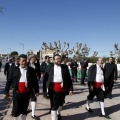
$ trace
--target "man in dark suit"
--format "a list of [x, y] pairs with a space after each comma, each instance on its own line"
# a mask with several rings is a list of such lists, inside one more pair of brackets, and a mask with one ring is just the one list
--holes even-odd
[[[19, 58], [15, 58], [17, 59], [14, 59], [14, 65], [12, 65], [11, 70], [13, 73], [17, 68], [18, 66], [19, 68]], [[13, 89], [13, 85], [14, 81], [12, 81], [12, 87]], [[7, 83], [6, 82], [6, 84], [7, 84]]]
[[109, 62], [105, 64], [104, 68], [105, 72], [105, 97], [108, 98], [112, 99], [112, 90], [114, 83], [117, 79], [117, 65], [113, 63], [113, 57], [110, 57], [109, 60]]
[[0, 71], [1, 73], [1, 69], [2, 63], [0, 59], [0, 61]]
[[81, 85], [85, 85], [84, 81], [85, 79], [87, 69], [88, 65], [88, 64], [87, 60], [83, 59], [80, 60], [81, 70]]
[[73, 59], [70, 65], [71, 70], [72, 74], [72, 79], [74, 83], [74, 79], [77, 83], [77, 69], [78, 65], [76, 61]]
[[105, 92], [104, 83], [104, 72], [102, 67], [101, 67], [103, 63], [103, 59], [102, 58], [98, 58], [97, 62], [96, 64], [91, 66], [88, 71], [88, 81], [89, 91], [89, 95], [87, 96], [86, 105], [86, 110], [89, 112], [93, 112], [91, 108], [90, 107], [90, 101], [92, 101], [95, 96], [97, 96], [97, 100], [98, 100], [100, 105], [101, 111], [100, 117], [104, 117], [110, 119], [110, 117], [108, 116], [106, 116], [104, 108], [104, 90]]
[[[5, 99], [9, 99], [10, 97], [10, 96], [9, 92], [11, 85], [13, 89], [14, 80], [13, 79], [9, 81], [8, 79], [5, 86], [5, 96], [4, 94]], [[14, 72], [17, 68], [18, 66], [19, 68], [19, 58], [18, 58], [16, 59], [15, 59], [14, 63], [11, 67], [11, 70], [9, 71], [9, 75], [11, 74], [12, 76]], [[9, 78], [9, 76], [7, 77]], [[7, 93], [6, 91], [7, 89]]]
[[40, 63], [39, 65], [38, 60], [35, 55], [32, 55], [31, 57], [30, 55], [29, 62], [27, 62], [27, 65], [33, 68], [34, 68], [36, 75], [36, 76], [39, 82], [41, 76]]
[[41, 78], [43, 79], [45, 71], [48, 65], [49, 66], [51, 63], [50, 62], [50, 58], [47, 54], [45, 57], [45, 61], [42, 62], [40, 67], [41, 71]]
[[8, 81], [5, 89], [5, 93], [6, 95], [9, 91], [10, 86], [9, 88], [10, 84], [11, 86], [11, 82], [13, 79], [13, 102], [12, 115], [14, 118], [14, 120], [18, 120], [18, 116], [21, 115], [21, 119], [24, 120], [26, 120], [27, 110], [30, 98], [30, 95], [34, 88], [35, 94], [35, 96], [38, 96], [39, 94], [39, 88], [37, 78], [35, 72], [35, 70], [31, 67], [27, 66], [27, 56], [23, 54], [19, 56], [19, 60], [20, 66], [16, 68], [17, 69], [13, 72], [10, 72], [10, 75], [8, 77]]
[[57, 54], [56, 55], [55, 54], [53, 58], [54, 64], [51, 66], [47, 67], [44, 77], [43, 82], [43, 94], [46, 99], [47, 91], [48, 88], [48, 93], [50, 98], [51, 108], [51, 116], [52, 120], [62, 120], [61, 116], [60, 112], [61, 114], [62, 107], [64, 103], [64, 101], [66, 94], [70, 94], [71, 96], [73, 89], [72, 83], [69, 71], [67, 66], [63, 64], [61, 64], [61, 56]]
[[[39, 82], [41, 75], [40, 67], [39, 63], [36, 63], [37, 58], [35, 57], [37, 56], [34, 55], [30, 56], [29, 62], [26, 64], [29, 66], [33, 68], [34, 68], [37, 79]], [[37, 97], [35, 96], [35, 92], [33, 89], [33, 91], [30, 98], [31, 98], [31, 102], [32, 114], [32, 118], [37, 120], [37, 116], [35, 114], [36, 105], [37, 101]], [[38, 84], [38, 86], [39, 86], [39, 85]]]
[[50, 62], [50, 57], [49, 56], [45, 56], [45, 61], [41, 63], [41, 73], [44, 74], [46, 69]]
[[15, 68], [19, 66], [19, 58], [16, 58], [14, 61]]
[[4, 73], [4, 74], [6, 77], [7, 80], [9, 75], [9, 74], [12, 69], [14, 66], [13, 60], [14, 59], [10, 58], [8, 63], [5, 64]]

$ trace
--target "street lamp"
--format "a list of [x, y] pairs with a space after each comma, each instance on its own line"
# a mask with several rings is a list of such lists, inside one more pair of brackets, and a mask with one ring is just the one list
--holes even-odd
[[24, 44], [22, 43], [18, 43], [23, 46], [23, 55], [24, 53]]

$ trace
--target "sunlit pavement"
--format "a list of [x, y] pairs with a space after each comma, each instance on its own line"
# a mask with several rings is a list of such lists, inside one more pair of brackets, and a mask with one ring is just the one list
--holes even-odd
[[[88, 113], [85, 109], [86, 98], [88, 94], [88, 90], [87, 85], [85, 86], [81, 86], [79, 82], [74, 82], [74, 94], [71, 96], [67, 96], [65, 102], [62, 112], [61, 111], [62, 120], [98, 120], [106, 120], [106, 118], [99, 117], [100, 113], [100, 109], [99, 104], [95, 98], [91, 104], [91, 108], [93, 109], [93, 113]], [[118, 79], [114, 86], [112, 99], [105, 99], [105, 108], [106, 114], [110, 116], [112, 120], [120, 120], [120, 94], [119, 90], [120, 86], [120, 80]], [[12, 120], [14, 119], [10, 116], [12, 107], [12, 102], [10, 106], [10, 101], [7, 101], [3, 100], [4, 96], [3, 94], [5, 83], [5, 77], [3, 74], [3, 72], [1, 72], [0, 75], [0, 120], [4, 119], [2, 120]], [[37, 103], [36, 116], [38, 116], [38, 120], [51, 120], [51, 117], [49, 113], [50, 103], [49, 105], [49, 100], [44, 99], [42, 95], [42, 80], [40, 83], [40, 95], [37, 100]], [[31, 116], [31, 112], [30, 112], [27, 117], [27, 120], [32, 120]], [[20, 118], [19, 118], [20, 120], [22, 119]]]

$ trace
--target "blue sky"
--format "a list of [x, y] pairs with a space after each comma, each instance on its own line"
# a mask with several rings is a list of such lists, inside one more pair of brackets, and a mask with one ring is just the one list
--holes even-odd
[[4, 6], [7, 9], [4, 9], [4, 14], [0, 14], [0, 53], [9, 53], [11, 47], [11, 51], [17, 51], [20, 55], [23, 51], [22, 46], [18, 43], [24, 43], [24, 53], [31, 49], [34, 51], [41, 49], [42, 41], [47, 43], [56, 41], [60, 40], [62, 45], [65, 42], [69, 43], [71, 48], [75, 46], [76, 42], [80, 43], [85, 44], [90, 48], [90, 52], [89, 56], [93, 55], [93, 51], [98, 51], [98, 56], [109, 56], [109, 51], [114, 49], [114, 43], [118, 43], [119, 45], [120, 37], [120, 0], [0, 0], [0, 5]]

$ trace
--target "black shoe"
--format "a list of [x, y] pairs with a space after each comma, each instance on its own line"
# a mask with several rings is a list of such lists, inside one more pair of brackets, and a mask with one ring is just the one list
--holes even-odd
[[28, 114], [33, 110], [28, 109], [27, 110], [27, 114]]
[[60, 114], [58, 116], [58, 120], [62, 120], [62, 118]]
[[90, 108], [88, 109], [86, 108], [87, 111], [92, 113], [94, 111]]
[[38, 117], [35, 115], [30, 117], [32, 117], [32, 119], [38, 120]]
[[106, 115], [102, 115], [101, 113], [100, 117], [105, 117], [103, 118], [112, 119], [108, 116]]

